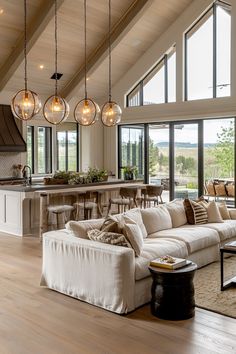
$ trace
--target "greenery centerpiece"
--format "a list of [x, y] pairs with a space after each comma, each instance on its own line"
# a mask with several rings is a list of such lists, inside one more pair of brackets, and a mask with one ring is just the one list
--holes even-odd
[[85, 184], [102, 182], [107, 180], [108, 178], [108, 174], [106, 170], [102, 169], [89, 167], [87, 173], [76, 173], [72, 174], [69, 180], [69, 184]]

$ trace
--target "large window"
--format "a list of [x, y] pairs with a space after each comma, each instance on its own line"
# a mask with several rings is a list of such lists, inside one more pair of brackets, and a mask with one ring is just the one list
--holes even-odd
[[129, 107], [163, 103], [174, 102], [176, 101], [176, 50], [173, 46], [163, 57], [158, 63], [138, 84], [127, 96], [127, 106]]
[[149, 166], [149, 183], [159, 185], [163, 185], [165, 189], [162, 198], [165, 202], [169, 200], [169, 149], [169, 124], [153, 124], [149, 126], [149, 140], [148, 144]]
[[78, 171], [78, 129], [76, 123], [65, 123], [57, 126], [57, 170], [70, 171]]
[[51, 127], [37, 126], [27, 126], [27, 164], [32, 168], [32, 173], [37, 174], [46, 174], [52, 172], [52, 131]]
[[[235, 156], [236, 147], [235, 142], [235, 118], [225, 118], [221, 119], [205, 119], [197, 120], [150, 124], [122, 126], [119, 127], [120, 138], [119, 152], [120, 150], [119, 168], [121, 172], [122, 166], [127, 165], [137, 166], [144, 176], [144, 182], [164, 186], [163, 198], [164, 202], [176, 198], [187, 198], [194, 199], [204, 194], [209, 194], [210, 198], [215, 198], [221, 200], [225, 200], [229, 207], [235, 205]], [[212, 191], [209, 189], [213, 184]]]
[[231, 56], [231, 6], [217, 0], [212, 6], [185, 35], [185, 51], [186, 55], [185, 70], [185, 100], [193, 100], [219, 97], [230, 96], [230, 88], [231, 84], [230, 80]]
[[235, 155], [235, 121], [232, 117], [231, 119], [225, 119], [219, 120], [215, 119], [205, 120], [204, 123], [204, 180], [206, 185], [210, 181], [222, 181], [225, 183], [230, 183], [234, 182], [235, 166], [234, 167]]
[[185, 124], [178, 124], [178, 123], [174, 125], [174, 188], [175, 192], [174, 194], [175, 198], [185, 198], [196, 199], [198, 196], [198, 123], [192, 124], [191, 123]]
[[124, 126], [120, 127], [119, 134], [120, 145], [119, 146], [119, 173], [122, 178], [123, 176], [123, 168], [127, 166], [136, 166], [138, 170], [138, 178], [143, 180], [144, 176], [144, 126]]

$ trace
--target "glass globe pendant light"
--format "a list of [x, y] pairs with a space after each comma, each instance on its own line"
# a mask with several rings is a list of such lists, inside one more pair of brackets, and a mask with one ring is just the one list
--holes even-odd
[[59, 96], [58, 93], [58, 86], [57, 55], [58, 51], [57, 38], [57, 0], [54, 0], [55, 8], [55, 93], [47, 99], [43, 107], [43, 113], [44, 117], [50, 124], [57, 125], [63, 122], [68, 118], [69, 112], [69, 106], [65, 99]]
[[11, 109], [14, 116], [22, 121], [26, 121], [32, 119], [40, 110], [42, 106], [40, 100], [38, 96], [34, 91], [28, 90], [27, 67], [27, 11], [26, 0], [24, 0], [24, 61], [25, 65], [24, 69], [25, 73], [24, 78], [25, 84], [25, 88], [17, 92], [12, 99], [11, 104]]
[[83, 126], [90, 126], [94, 124], [99, 118], [100, 113], [100, 109], [97, 103], [95, 102], [90, 98], [88, 98], [87, 91], [87, 7], [86, 0], [84, 0], [84, 51], [85, 71], [84, 86], [85, 88], [84, 99], [81, 100], [76, 104], [74, 112], [74, 118], [76, 122]]
[[122, 111], [120, 107], [116, 102], [112, 101], [111, 88], [112, 85], [111, 80], [111, 0], [109, 0], [109, 43], [108, 47], [109, 53], [109, 96], [108, 100], [103, 106], [101, 112], [101, 116], [102, 122], [105, 126], [110, 127], [117, 125], [121, 120], [122, 112]]

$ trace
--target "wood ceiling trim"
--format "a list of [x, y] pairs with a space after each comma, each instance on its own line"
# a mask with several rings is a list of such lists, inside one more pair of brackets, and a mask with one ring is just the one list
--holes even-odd
[[[113, 50], [117, 46], [125, 35], [134, 25], [139, 19], [147, 8], [152, 4], [153, 0], [135, 0], [130, 6], [117, 23], [113, 27], [111, 31], [111, 45]], [[88, 58], [87, 63], [87, 71], [91, 75], [106, 58], [108, 54], [108, 34], [104, 39], [93, 52]], [[78, 69], [74, 76], [64, 87], [59, 94], [69, 100], [73, 97], [73, 94], [77, 87], [84, 79], [84, 63], [83, 66]]]
[[[43, 31], [50, 21], [54, 16], [54, 0], [44, 0], [43, 4], [42, 4], [37, 13], [29, 25], [27, 25], [27, 53], [32, 48]], [[24, 34], [23, 32], [10, 55], [0, 69], [0, 92], [4, 88], [18, 67], [22, 62], [24, 58]], [[57, 4], [58, 10], [65, 0], [58, 0]]]

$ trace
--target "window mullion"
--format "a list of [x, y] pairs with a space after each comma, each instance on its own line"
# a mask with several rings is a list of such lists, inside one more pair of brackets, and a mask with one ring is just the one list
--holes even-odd
[[213, 7], [213, 98], [216, 98], [217, 94], [217, 32], [216, 34], [217, 28], [217, 21], [216, 14], [217, 10], [217, 6], [214, 2]]
[[166, 54], [164, 57], [164, 65], [165, 71], [164, 82], [165, 88], [164, 86], [165, 98], [165, 103], [168, 103], [168, 58]]
[[65, 168], [67, 172], [68, 170], [68, 131], [66, 131], [65, 134], [66, 134], [65, 137], [65, 145], [66, 143], [65, 148]]

